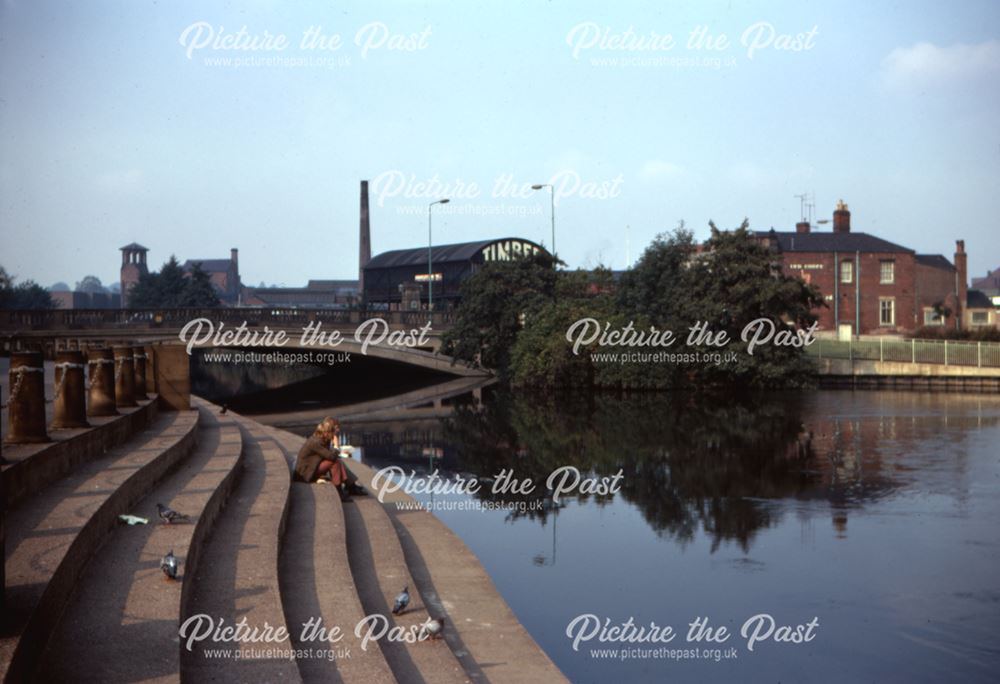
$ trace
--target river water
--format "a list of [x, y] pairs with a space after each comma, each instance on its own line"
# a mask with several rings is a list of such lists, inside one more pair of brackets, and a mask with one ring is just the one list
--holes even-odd
[[[354, 443], [366, 443], [365, 459], [375, 467], [398, 465], [418, 481], [435, 470], [444, 480], [476, 477], [482, 489], [476, 494], [416, 494], [474, 550], [521, 622], [573, 682], [709, 681], [862, 681], [885, 682], [997, 681], [1000, 651], [1000, 398], [986, 395], [823, 391], [736, 398], [646, 395], [631, 398], [586, 396], [545, 399], [490, 394], [481, 406], [461, 406], [438, 426], [379, 435], [377, 426], [346, 426]], [[612, 478], [621, 471], [620, 486], [605, 494], [567, 493], [555, 503], [545, 484], [551, 472], [572, 465], [585, 476]], [[590, 624], [616, 626], [630, 622], [637, 627], [672, 627], [676, 636], [667, 643], [601, 641]], [[530, 495], [492, 494], [493, 479], [505, 468], [537, 485]], [[730, 634], [716, 643], [689, 638], [690, 622], [700, 618]], [[809, 637], [799, 643], [774, 639], [778, 635]]]

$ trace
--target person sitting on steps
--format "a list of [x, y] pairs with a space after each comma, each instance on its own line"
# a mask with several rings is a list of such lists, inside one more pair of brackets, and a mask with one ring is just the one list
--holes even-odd
[[304, 482], [324, 482], [329, 481], [336, 485], [342, 500], [349, 500], [350, 495], [366, 495], [366, 491], [358, 485], [356, 476], [348, 470], [340, 460], [339, 451], [339, 422], [327, 416], [316, 428], [312, 436], [307, 439], [298, 453], [294, 470], [296, 480]]

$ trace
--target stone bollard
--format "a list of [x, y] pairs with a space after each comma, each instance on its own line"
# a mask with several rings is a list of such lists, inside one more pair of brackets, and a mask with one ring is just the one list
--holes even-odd
[[135, 399], [135, 382], [132, 350], [131, 346], [115, 346], [113, 349], [115, 365], [115, 386], [116, 404], [117, 408], [134, 407], [138, 405]]
[[42, 352], [13, 352], [10, 359], [8, 409], [9, 429], [6, 442], [14, 444], [49, 442], [46, 430], [45, 401], [45, 384]]
[[88, 349], [87, 357], [89, 384], [89, 405], [87, 415], [93, 417], [110, 416], [117, 415], [115, 395], [114, 355], [110, 348]]
[[146, 385], [145, 390], [147, 394], [156, 394], [156, 388], [155, 356], [153, 347], [150, 345], [145, 346], [146, 364]]
[[132, 346], [133, 355], [134, 377], [134, 397], [138, 400], [143, 400], [147, 399], [146, 392], [146, 377], [147, 373], [146, 366], [146, 356], [144, 346]]
[[86, 365], [83, 352], [77, 351], [62, 351], [57, 353], [55, 363], [54, 418], [50, 426], [54, 429], [69, 428], [83, 428], [90, 427], [86, 419], [85, 374]]

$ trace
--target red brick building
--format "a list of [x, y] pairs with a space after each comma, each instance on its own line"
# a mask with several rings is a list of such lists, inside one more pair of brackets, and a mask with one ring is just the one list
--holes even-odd
[[147, 261], [148, 248], [134, 242], [120, 248], [122, 259], [120, 274], [120, 281], [121, 295], [120, 304], [122, 308], [128, 307], [128, 296], [131, 289], [138, 282], [141, 275], [148, 272]]
[[239, 274], [238, 249], [232, 247], [230, 259], [189, 259], [183, 264], [182, 268], [189, 273], [195, 264], [199, 264], [202, 270], [207, 273], [222, 303], [233, 306], [239, 303], [242, 288]]
[[860, 334], [889, 334], [907, 332], [926, 325], [945, 325], [958, 326], [966, 298], [966, 258], [963, 241], [957, 241], [954, 265], [941, 255], [919, 255], [910, 249], [866, 233], [851, 231], [851, 215], [846, 205], [841, 201], [833, 213], [833, 232], [814, 232], [808, 222], [798, 222], [795, 232], [758, 231], [755, 235], [780, 256], [784, 272], [818, 286], [828, 305], [816, 312], [821, 330], [834, 331], [841, 337]]

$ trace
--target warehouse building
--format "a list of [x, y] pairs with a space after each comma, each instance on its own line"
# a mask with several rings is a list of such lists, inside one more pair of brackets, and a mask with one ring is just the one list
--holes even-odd
[[497, 239], [434, 246], [431, 255], [431, 269], [428, 268], [428, 247], [388, 251], [374, 257], [363, 266], [364, 299], [369, 306], [408, 310], [426, 308], [428, 295], [432, 294], [435, 309], [452, 307], [458, 299], [461, 283], [485, 264], [492, 261], [506, 261], [541, 254], [551, 257], [542, 246], [522, 238], [509, 237]]

